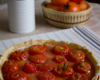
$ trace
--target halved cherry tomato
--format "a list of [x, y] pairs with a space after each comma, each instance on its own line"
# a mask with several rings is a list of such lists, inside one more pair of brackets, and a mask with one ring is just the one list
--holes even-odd
[[38, 79], [39, 80], [55, 80], [55, 75], [54, 75], [50, 72], [40, 72], [37, 77]]
[[72, 2], [79, 3], [83, 1], [84, 0], [68, 0]]
[[10, 80], [9, 77], [10, 79], [10, 74], [12, 73], [6, 73], [8, 74], [3, 74], [3, 76], [4, 80]]
[[18, 61], [22, 60], [26, 60], [29, 56], [29, 54], [25, 51], [18, 50], [18, 51], [13, 52], [10, 57], [15, 60], [19, 60]]
[[67, 62], [67, 58], [66, 60], [65, 56], [60, 55], [57, 55], [54, 57], [54, 61], [58, 63], [63, 64], [65, 62]]
[[39, 63], [43, 63], [47, 60], [45, 56], [41, 54], [37, 54], [39, 55], [33, 55], [30, 57], [29, 58], [30, 61], [34, 63], [41, 64]]
[[70, 0], [51, 0], [51, 3], [56, 6], [63, 6], [63, 4], [68, 4], [66, 3]]
[[87, 76], [84, 74], [83, 73], [80, 80], [89, 80], [88, 77], [89, 76]]
[[42, 54], [47, 50], [46, 46], [42, 45], [34, 45], [29, 48], [29, 53], [30, 55], [37, 54]]
[[65, 65], [65, 62], [64, 64], [55, 66], [53, 70], [54, 74], [58, 76], [65, 77], [72, 75], [74, 72], [73, 68], [68, 65]]
[[54, 68], [54, 64], [50, 62], [47, 62], [38, 66], [38, 70], [43, 71], [50, 71]]
[[28, 73], [33, 73], [37, 72], [37, 68], [35, 64], [31, 63], [28, 63], [26, 62], [23, 68], [24, 71]]
[[74, 68], [75, 71], [85, 74], [90, 72], [89, 71], [91, 70], [91, 65], [89, 63], [82, 61], [80, 62], [75, 64], [73, 68]]
[[13, 60], [7, 60], [9, 61], [5, 61], [5, 63], [3, 65], [2, 70], [4, 74], [7, 74], [18, 70], [18, 66], [16, 62]]
[[65, 45], [58, 45], [54, 47], [54, 53], [58, 55], [63, 55], [64, 56], [68, 54], [69, 52], [69, 48]]
[[84, 60], [85, 58], [85, 53], [81, 51], [77, 50], [71, 50], [69, 53], [68, 58], [66, 58], [73, 62], [79, 62]]
[[27, 80], [27, 76], [25, 72], [21, 71], [17, 70], [19, 71], [16, 71], [10, 74], [10, 80]]
[[85, 74], [75, 73], [69, 77], [68, 80], [88, 80], [88, 78]]
[[63, 9], [59, 11], [70, 12], [79, 12], [80, 10], [79, 6], [74, 2], [67, 2], [69, 3], [65, 4], [64, 5], [61, 9]]
[[82, 2], [78, 4], [78, 5], [80, 9], [80, 11], [86, 10], [88, 7], [86, 3], [82, 1]]

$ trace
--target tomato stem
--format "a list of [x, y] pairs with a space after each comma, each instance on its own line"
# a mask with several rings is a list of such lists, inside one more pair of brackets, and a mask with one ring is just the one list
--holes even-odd
[[66, 67], [65, 62], [64, 65], [62, 69], [63, 71], [64, 69], [64, 71], [68, 69], [69, 65]]
[[65, 10], [69, 9], [70, 11], [69, 7], [71, 7], [68, 2], [67, 5], [63, 3], [64, 9], [64, 10], [67, 9]]

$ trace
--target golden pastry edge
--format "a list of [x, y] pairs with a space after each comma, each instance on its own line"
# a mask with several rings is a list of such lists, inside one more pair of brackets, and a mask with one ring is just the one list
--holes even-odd
[[83, 50], [87, 53], [85, 53], [88, 58], [89, 60], [90, 58], [90, 60], [94, 66], [95, 68], [95, 76], [91, 79], [93, 80], [97, 80], [98, 78], [99, 73], [100, 69], [99, 63], [97, 59], [95, 59], [95, 58], [92, 53], [93, 52], [91, 52], [87, 49], [86, 48], [84, 45], [83, 47], [75, 43], [70, 43], [63, 41], [56, 41], [52, 39], [48, 40], [44, 40], [40, 39], [42, 40], [34, 40], [36, 41], [32, 40], [31, 40], [20, 43], [12, 45], [11, 47], [6, 49], [3, 53], [0, 58], [0, 80], [4, 80], [2, 74], [2, 67], [3, 63], [7, 60], [9, 55], [10, 55], [10, 53], [15, 51], [19, 48], [27, 46], [29, 47], [36, 44], [41, 44], [42, 45], [46, 42], [56, 42], [60, 43], [58, 42], [65, 44], [71, 44], [76, 46], [83, 51]]

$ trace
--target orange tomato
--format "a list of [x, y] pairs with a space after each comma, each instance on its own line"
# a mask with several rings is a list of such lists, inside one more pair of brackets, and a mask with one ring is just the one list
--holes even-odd
[[70, 0], [51, 0], [51, 3], [56, 6], [63, 6], [63, 4], [68, 4], [66, 3]]
[[79, 12], [80, 10], [79, 6], [74, 2], [67, 2], [69, 3], [65, 4], [64, 5], [60, 11], [67, 12]]
[[78, 5], [80, 9], [80, 11], [86, 10], [88, 7], [86, 3], [84, 2], [79, 3]]
[[59, 11], [59, 9], [60, 7], [52, 5], [51, 3], [48, 3], [46, 7], [51, 9], [54, 10]]
[[70, 0], [68, 1], [79, 3], [83, 1], [84, 0]]

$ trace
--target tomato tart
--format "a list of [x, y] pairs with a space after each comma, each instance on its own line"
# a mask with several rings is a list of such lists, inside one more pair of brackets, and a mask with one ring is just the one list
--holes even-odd
[[99, 74], [100, 68], [99, 63], [95, 58], [92, 53], [85, 47], [83, 47], [75, 43], [69, 43], [64, 41], [46, 40], [40, 40], [32, 41], [34, 40], [31, 40], [16, 44], [5, 50], [5, 52], [1, 55], [0, 60], [0, 80], [97, 80]]

